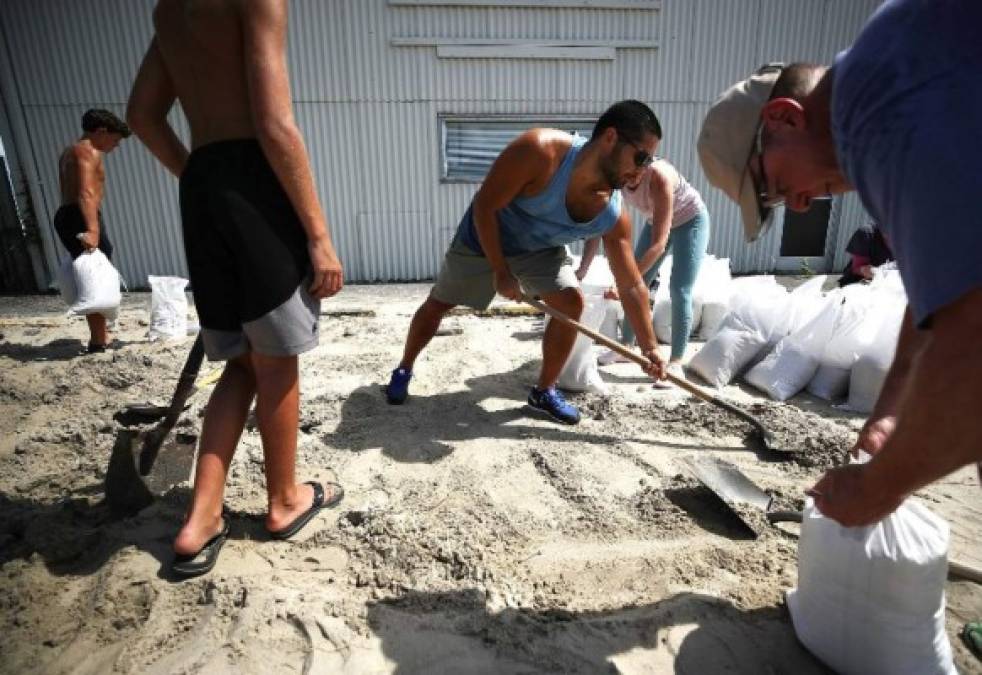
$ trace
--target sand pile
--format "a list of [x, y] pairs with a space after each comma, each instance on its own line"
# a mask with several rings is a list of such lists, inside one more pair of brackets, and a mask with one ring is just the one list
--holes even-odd
[[[125, 344], [109, 354], [78, 357], [85, 324], [63, 320], [56, 299], [0, 300], [0, 591], [0, 673], [450, 672], [825, 672], [795, 640], [781, 597], [797, 577], [795, 526], [766, 527], [758, 539], [686, 470], [680, 458], [709, 452], [734, 463], [775, 498], [775, 508], [800, 508], [804, 490], [847, 449], [859, 419], [810, 400], [774, 405], [735, 387], [722, 393], [762, 419], [784, 446], [802, 451], [789, 462], [762, 462], [745, 443], [745, 424], [678, 391], [656, 392], [630, 363], [604, 368], [612, 397], [574, 396], [586, 419], [578, 427], [564, 427], [529, 415], [522, 405], [537, 372], [541, 318], [522, 314], [454, 315], [419, 362], [407, 405], [388, 407], [379, 390], [398, 358], [408, 321], [426, 286], [354, 287], [324, 307], [322, 345], [303, 360], [299, 468], [300, 478], [340, 480], [349, 494], [339, 508], [318, 517], [295, 542], [270, 542], [261, 529], [265, 500], [259, 433], [250, 422], [230, 471], [226, 502], [231, 512], [231, 537], [210, 576], [177, 584], [168, 577], [169, 546], [187, 503], [189, 484], [179, 478], [163, 480], [156, 502], [132, 517], [115, 517], [103, 502], [103, 483], [110, 453], [125, 424], [116, 415], [126, 402], [166, 402], [191, 342], [146, 343], [149, 297], [129, 295], [117, 334]], [[982, 516], [974, 473], [957, 474], [925, 494], [932, 508], [951, 517], [958, 556], [982, 564], [977, 537]], [[968, 583], [949, 583], [949, 629], [968, 616], [982, 616], [982, 591]], [[193, 397], [177, 428], [188, 440], [199, 434], [207, 387]], [[969, 673], [975, 662], [954, 639], [960, 668]]]

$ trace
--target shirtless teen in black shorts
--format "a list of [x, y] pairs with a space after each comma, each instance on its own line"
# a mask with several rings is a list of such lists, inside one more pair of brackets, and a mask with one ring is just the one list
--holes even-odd
[[[264, 450], [268, 500], [266, 526], [272, 537], [285, 538], [297, 533], [321, 508], [338, 503], [343, 493], [336, 483], [297, 482], [294, 475], [299, 411], [297, 355], [316, 346], [320, 300], [341, 290], [342, 272], [314, 186], [306, 149], [293, 117], [286, 59], [287, 4], [285, 0], [159, 0], [154, 12], [155, 33], [129, 97], [128, 121], [145, 145], [180, 181], [181, 210], [188, 267], [208, 358], [229, 361], [209, 403], [201, 435], [192, 502], [185, 522], [174, 543], [174, 573], [189, 577], [211, 570], [229, 530], [222, 509], [226, 474], [254, 397]], [[178, 99], [192, 130], [190, 155], [167, 122], [166, 115]]]
[[[105, 175], [103, 155], [114, 150], [122, 139], [129, 137], [131, 133], [129, 127], [110, 111], [90, 108], [82, 117], [83, 136], [62, 152], [59, 162], [59, 177], [61, 196], [61, 205], [55, 215], [54, 225], [60, 240], [74, 260], [86, 251], [98, 248], [111, 260], [113, 248], [104, 227], [100, 207], [104, 189]], [[90, 329], [89, 352], [104, 351], [109, 341], [105, 315], [89, 313], [86, 317]]]

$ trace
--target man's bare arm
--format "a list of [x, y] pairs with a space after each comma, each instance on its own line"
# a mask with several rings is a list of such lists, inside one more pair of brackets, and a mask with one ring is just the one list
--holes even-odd
[[934, 314], [930, 333], [921, 352], [914, 359], [898, 407], [897, 428], [869, 463], [831, 469], [815, 487], [816, 504], [824, 514], [847, 526], [870, 524], [891, 513], [907, 495], [967, 464], [982, 461], [982, 426], [978, 425], [979, 403], [982, 399], [982, 350], [978, 350], [978, 336], [982, 330], [982, 289], [976, 289]]
[[550, 156], [541, 139], [539, 131], [532, 130], [522, 134], [504, 149], [494, 162], [474, 199], [473, 212], [475, 227], [483, 252], [495, 274], [495, 289], [503, 296], [513, 300], [520, 300], [519, 285], [508, 269], [501, 246], [500, 229], [497, 212], [505, 207], [539, 176], [551, 166]]
[[82, 147], [78, 143], [73, 149], [75, 163], [78, 174], [78, 188], [77, 201], [86, 226], [86, 231], [80, 239], [84, 248], [93, 249], [98, 247], [100, 234], [100, 228], [98, 215], [102, 193], [99, 174], [100, 157], [98, 152], [91, 148]]
[[613, 228], [603, 235], [603, 241], [625, 313], [636, 333], [639, 347], [643, 355], [654, 364], [654, 375], [659, 378], [664, 377], [664, 362], [657, 352], [658, 343], [653, 330], [651, 312], [648, 297], [648, 292], [634, 259], [632, 243], [632, 228], [630, 218], [627, 212], [622, 210], [617, 222]]
[[128, 124], [153, 155], [173, 174], [179, 177], [183, 171], [188, 157], [188, 151], [168, 122], [167, 115], [176, 100], [176, 91], [154, 37], [145, 55], [130, 93], [126, 115]]
[[650, 183], [650, 194], [653, 211], [651, 218], [652, 232], [652, 241], [649, 247], [637, 262], [638, 269], [642, 275], [646, 273], [664, 253], [670, 233], [674, 206], [672, 186], [667, 176], [658, 169], [654, 167]]
[[286, 55], [287, 7], [285, 0], [253, 0], [242, 5], [242, 20], [244, 41], [245, 67], [253, 118], [258, 140], [268, 161], [290, 200], [306, 232], [314, 277], [310, 291], [317, 297], [326, 297], [335, 294], [343, 284], [342, 268], [331, 240], [325, 216], [316, 191], [306, 148], [293, 114]]

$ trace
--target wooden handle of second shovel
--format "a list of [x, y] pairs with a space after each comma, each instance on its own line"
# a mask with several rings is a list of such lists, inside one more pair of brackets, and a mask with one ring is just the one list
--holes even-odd
[[[535, 298], [526, 295], [522, 297], [524, 301], [555, 319], [567, 324], [602, 345], [618, 353], [643, 367], [649, 366], [649, 360], [625, 346], [590, 328], [566, 315], [562, 312], [549, 306]], [[717, 402], [717, 398], [712, 394], [686, 380], [666, 372], [666, 379], [696, 396], [710, 402]]]

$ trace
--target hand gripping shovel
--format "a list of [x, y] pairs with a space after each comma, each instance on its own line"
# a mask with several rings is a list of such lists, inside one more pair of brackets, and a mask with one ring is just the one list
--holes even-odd
[[[741, 409], [721, 399], [700, 387], [670, 373], [666, 373], [666, 379], [686, 391], [742, 419], [751, 426], [751, 437], [760, 448], [763, 455], [772, 458], [789, 459], [792, 453], [787, 450], [775, 448], [771, 445], [772, 436], [758, 419]], [[555, 319], [568, 325], [600, 344], [618, 353], [643, 367], [648, 365], [648, 360], [625, 346], [595, 331], [535, 298], [524, 295], [524, 301]]]

